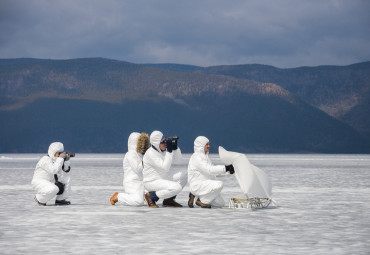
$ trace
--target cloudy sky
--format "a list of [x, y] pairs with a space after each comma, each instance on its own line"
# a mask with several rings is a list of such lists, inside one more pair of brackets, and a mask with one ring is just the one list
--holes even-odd
[[101, 57], [127, 61], [134, 63], [170, 63], [189, 64], [203, 66], [259, 63], [284, 68], [289, 67], [327, 65], [345, 65], [370, 60], [370, 1], [366, 0], [179, 0], [0, 0], [0, 58], [17, 58], [24, 57], [58, 59], [64, 59], [88, 57]]

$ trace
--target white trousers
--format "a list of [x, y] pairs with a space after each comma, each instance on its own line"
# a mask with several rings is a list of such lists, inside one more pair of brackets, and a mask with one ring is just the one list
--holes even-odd
[[59, 177], [58, 175], [58, 181], [64, 184], [65, 184], [64, 190], [63, 194], [59, 195], [55, 195], [59, 192], [59, 189], [54, 183], [43, 179], [34, 179], [32, 182], [33, 189], [36, 191], [36, 197], [38, 201], [42, 203], [46, 203], [52, 199], [56, 198], [56, 200], [63, 200], [68, 198], [71, 192], [71, 187], [70, 174], [68, 173], [63, 172]]
[[144, 186], [143, 182], [132, 182], [124, 183], [124, 193], [119, 193], [118, 196], [118, 203], [123, 205], [138, 206], [143, 205], [144, 201]]
[[215, 207], [220, 207], [224, 206], [224, 200], [221, 195], [221, 191], [223, 187], [223, 183], [222, 181], [214, 180], [206, 180], [204, 181], [199, 181], [191, 185], [190, 186], [190, 191], [193, 195], [198, 196], [201, 201], [202, 202], [206, 204], [210, 204]]
[[179, 170], [174, 173], [172, 170], [169, 174], [168, 174], [166, 179], [161, 179], [143, 183], [147, 191], [156, 191], [156, 195], [161, 199], [171, 198], [172, 197], [178, 195], [186, 184], [187, 182], [187, 171]]

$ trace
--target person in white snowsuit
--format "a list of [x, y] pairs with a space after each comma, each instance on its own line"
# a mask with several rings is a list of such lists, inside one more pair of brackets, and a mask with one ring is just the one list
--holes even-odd
[[188, 206], [192, 208], [194, 207], [193, 203], [196, 196], [198, 197], [196, 204], [203, 208], [220, 207], [224, 206], [224, 201], [221, 195], [221, 191], [223, 187], [223, 182], [215, 179], [217, 175], [222, 175], [227, 173], [234, 174], [234, 169], [232, 165], [227, 166], [221, 165], [214, 165], [211, 161], [208, 155], [210, 146], [207, 138], [203, 136], [198, 136], [194, 142], [194, 152], [189, 160], [188, 169], [188, 181], [190, 189]]
[[138, 206], [143, 205], [144, 201], [143, 167], [143, 156], [149, 147], [149, 136], [145, 133], [140, 133], [134, 132], [129, 135], [128, 141], [128, 151], [123, 159], [124, 179], [123, 178], [124, 193], [120, 193], [116, 192], [111, 198], [110, 201], [112, 205], [119, 204], [134, 206]]
[[144, 167], [143, 172], [145, 189], [149, 192], [145, 194], [144, 198], [148, 206], [152, 208], [157, 208], [156, 202], [160, 199], [164, 199], [162, 205], [165, 207], [169, 206], [172, 207], [183, 207], [174, 200], [177, 194], [179, 194], [187, 182], [187, 171], [172, 168], [173, 161], [178, 161], [182, 160], [182, 156], [180, 148], [178, 148], [177, 143], [163, 137], [162, 131], [153, 131], [150, 136], [150, 140], [151, 146], [143, 157]]
[[58, 205], [69, 205], [71, 201], [67, 201], [67, 200], [71, 192], [71, 185], [70, 166], [69, 155], [64, 151], [64, 147], [62, 143], [58, 142], [53, 142], [55, 143], [50, 144], [48, 151], [48, 156], [43, 156], [38, 162], [36, 166], [31, 184], [36, 193], [34, 198], [36, 202], [40, 205], [45, 206], [47, 202], [56, 197], [55, 204]]

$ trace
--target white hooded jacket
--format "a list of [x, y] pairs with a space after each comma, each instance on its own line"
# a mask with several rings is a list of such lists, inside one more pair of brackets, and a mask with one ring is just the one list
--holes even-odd
[[123, 160], [124, 178], [123, 183], [124, 186], [129, 184], [130, 183], [137, 182], [142, 183], [143, 179], [143, 167], [142, 160], [143, 156], [136, 151], [138, 139], [140, 135], [140, 134], [136, 132], [132, 132], [134, 133], [131, 133], [128, 139], [128, 151], [125, 155], [124, 159]]
[[161, 140], [163, 136], [162, 132], [158, 131], [153, 131], [150, 137], [150, 142], [152, 146], [148, 149], [143, 158], [144, 167], [143, 172], [144, 178], [144, 182], [148, 182], [156, 180], [163, 179], [170, 170], [173, 158], [173, 154], [166, 151], [161, 151], [159, 147]]
[[216, 180], [216, 175], [225, 174], [226, 170], [225, 166], [221, 165], [214, 165], [209, 158], [207, 153], [205, 153], [204, 148], [209, 141], [206, 137], [202, 136], [198, 136], [194, 142], [194, 152], [191, 157], [189, 161], [188, 170], [188, 182], [191, 188], [195, 185], [195, 186], [201, 182], [207, 180]]
[[48, 152], [48, 156], [43, 156], [39, 161], [36, 166], [33, 177], [32, 183], [33, 183], [39, 179], [45, 180], [50, 182], [54, 182], [54, 174], [59, 174], [61, 171], [64, 163], [65, 170], [69, 168], [69, 161], [64, 161], [64, 159], [63, 158], [55, 157], [55, 153], [59, 151], [64, 151], [64, 147], [62, 143], [58, 142], [53, 142], [49, 147]]

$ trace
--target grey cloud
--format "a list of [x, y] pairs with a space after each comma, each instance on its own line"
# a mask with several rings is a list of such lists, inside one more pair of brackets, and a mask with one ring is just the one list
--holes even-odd
[[306, 65], [317, 65], [330, 64], [341, 65], [370, 60], [370, 22], [369, 15], [370, 5], [368, 1], [354, 0], [322, 1], [315, 0], [297, 1], [287, 0], [237, 1], [217, 0], [191, 1], [151, 0], [125, 1], [112, 0], [106, 1], [89, 0], [82, 1], [2, 0], [0, 4], [0, 58], [26, 57], [62, 59], [80, 57], [105, 57], [139, 63], [161, 63], [166, 62], [190, 64], [205, 66], [211, 65], [257, 63], [274, 65], [278, 67], [292, 67]]

